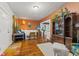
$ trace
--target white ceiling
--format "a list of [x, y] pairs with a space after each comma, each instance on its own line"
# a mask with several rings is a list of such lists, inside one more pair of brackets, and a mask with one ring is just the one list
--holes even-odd
[[[59, 8], [65, 4], [65, 2], [8, 2], [8, 4], [16, 16], [21, 17], [23, 17], [27, 19], [39, 20], [50, 14], [55, 11], [55, 10]], [[32, 7], [34, 6], [38, 6], [40, 7], [36, 10]]]

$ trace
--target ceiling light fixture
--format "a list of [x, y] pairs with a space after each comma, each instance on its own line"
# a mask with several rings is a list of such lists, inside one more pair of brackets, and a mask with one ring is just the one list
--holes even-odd
[[39, 6], [34, 6], [32, 7], [36, 10], [39, 9]]

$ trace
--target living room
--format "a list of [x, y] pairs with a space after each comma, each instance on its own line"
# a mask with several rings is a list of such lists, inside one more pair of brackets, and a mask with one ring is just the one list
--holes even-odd
[[69, 55], [74, 56], [72, 55], [78, 56], [79, 54], [79, 47], [78, 49], [79, 43], [78, 45], [79, 41], [79, 25], [78, 21], [79, 23], [78, 17], [79, 19], [79, 3], [77, 2], [0, 2], [0, 19], [3, 19], [0, 22], [0, 33], [1, 31], [0, 38], [0, 55], [3, 56], [71, 56]]

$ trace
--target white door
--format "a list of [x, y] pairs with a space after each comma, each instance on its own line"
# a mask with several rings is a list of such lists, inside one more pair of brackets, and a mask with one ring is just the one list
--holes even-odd
[[[5, 50], [10, 43], [12, 39], [11, 38], [11, 33], [12, 35], [11, 30], [11, 20], [9, 16], [8, 18], [8, 14], [5, 13], [3, 9], [0, 8], [0, 53]], [[5, 10], [6, 10], [6, 9], [5, 8]]]
[[2, 51], [5, 46], [5, 45], [7, 42], [5, 41], [8, 41], [9, 37], [8, 28], [9, 24], [7, 24], [7, 22], [5, 18], [0, 16], [0, 42], [1, 40], [0, 44], [4, 44], [2, 45], [0, 45], [1, 51]]

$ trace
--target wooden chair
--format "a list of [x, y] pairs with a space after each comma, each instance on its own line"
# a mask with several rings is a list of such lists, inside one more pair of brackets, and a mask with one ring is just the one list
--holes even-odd
[[37, 39], [37, 33], [35, 32], [30, 32], [30, 36], [29, 34], [30, 39]]

